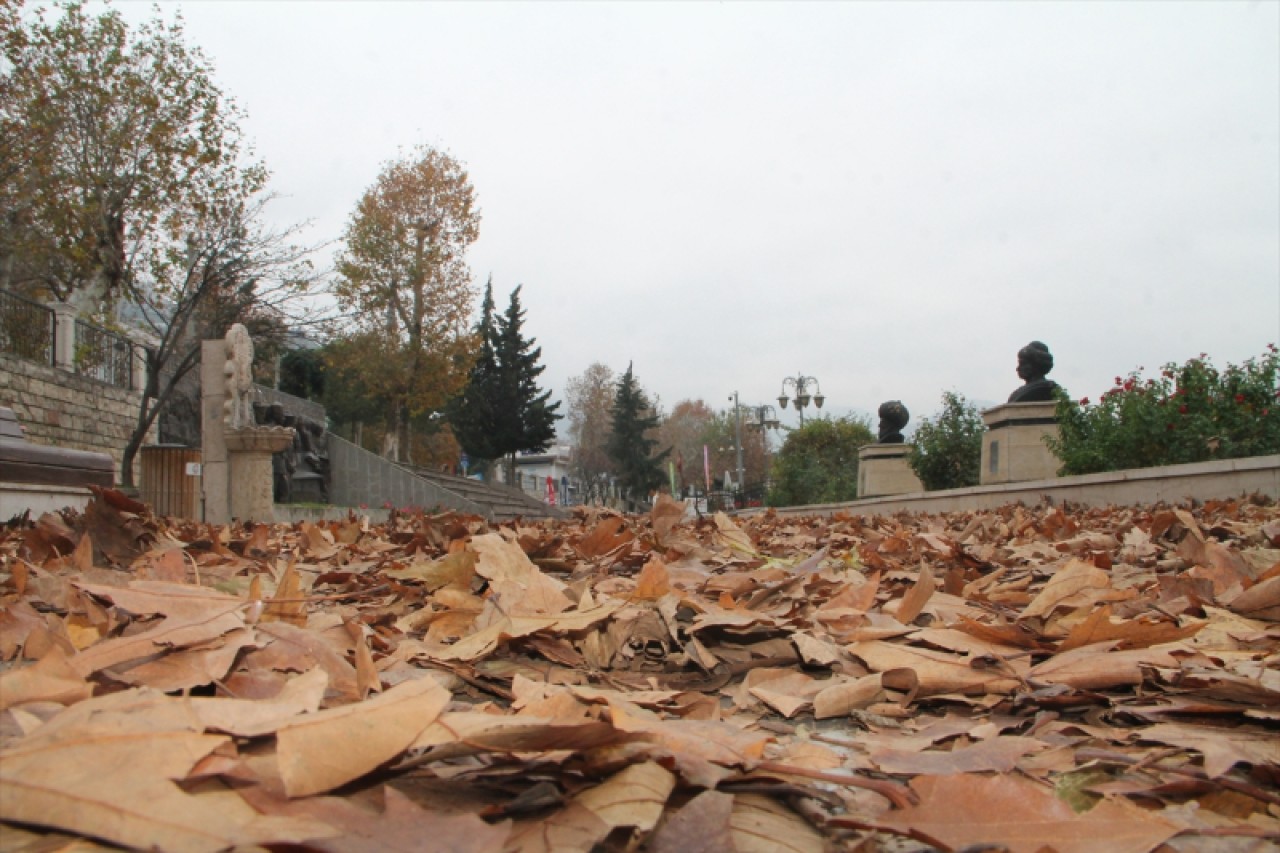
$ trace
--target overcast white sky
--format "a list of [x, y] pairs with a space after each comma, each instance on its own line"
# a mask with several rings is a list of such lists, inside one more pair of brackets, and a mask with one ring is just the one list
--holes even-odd
[[[1200, 2], [580, 3], [162, 2], [165, 17], [181, 8], [190, 41], [212, 57], [218, 83], [249, 112], [244, 129], [273, 173], [280, 220], [314, 219], [313, 238], [334, 240], [383, 163], [422, 141], [447, 150], [469, 168], [484, 219], [469, 260], [479, 285], [492, 273], [498, 303], [521, 282], [530, 331], [542, 346], [546, 385], [560, 396], [566, 380], [597, 360], [621, 373], [632, 360], [639, 380], [669, 407], [687, 397], [722, 407], [735, 389], [745, 404], [772, 401], [785, 376], [816, 375], [834, 413], [872, 412], [886, 399], [901, 399], [917, 420], [936, 411], [944, 388], [990, 405], [1016, 388], [1015, 351], [1034, 338], [1048, 343], [1058, 363], [1051, 376], [1077, 396], [1097, 397], [1117, 374], [1209, 353], [1219, 366], [1257, 355], [1280, 338], [1280, 2]], [[131, 21], [151, 16], [150, 3], [116, 3]]]

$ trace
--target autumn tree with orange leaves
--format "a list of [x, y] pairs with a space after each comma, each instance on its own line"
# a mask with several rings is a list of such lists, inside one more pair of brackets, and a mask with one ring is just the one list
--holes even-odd
[[410, 421], [430, 431], [437, 415], [466, 383], [474, 343], [468, 324], [474, 294], [464, 252], [478, 237], [480, 216], [467, 171], [452, 156], [425, 145], [415, 148], [408, 157], [388, 163], [358, 203], [345, 232], [345, 247], [338, 259], [335, 292], [347, 325], [330, 365], [338, 381], [359, 385], [384, 411], [383, 456], [396, 461], [409, 461]]

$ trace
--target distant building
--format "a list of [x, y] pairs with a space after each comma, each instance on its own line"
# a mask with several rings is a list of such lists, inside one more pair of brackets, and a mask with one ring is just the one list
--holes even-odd
[[545, 501], [547, 492], [547, 477], [551, 478], [555, 487], [557, 504], [570, 505], [579, 503], [581, 491], [571, 474], [570, 465], [572, 448], [568, 445], [558, 444], [541, 453], [523, 453], [516, 456], [516, 468], [517, 486], [527, 493]]

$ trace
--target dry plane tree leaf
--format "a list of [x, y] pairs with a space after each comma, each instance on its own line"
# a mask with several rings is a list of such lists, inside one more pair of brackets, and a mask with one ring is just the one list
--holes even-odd
[[608, 828], [630, 827], [645, 831], [651, 830], [659, 820], [676, 781], [672, 774], [654, 762], [630, 765], [600, 785], [586, 789], [575, 797], [575, 801], [595, 814]]
[[1035, 853], [1049, 848], [1060, 853], [1095, 853], [1101, 849], [1113, 853], [1146, 853], [1179, 832], [1182, 828], [1158, 816], [1118, 801], [1104, 800], [1087, 813], [1077, 815], [1067, 803], [1055, 797], [1050, 789], [1017, 775], [1004, 775], [991, 777], [968, 774], [917, 777], [911, 784], [920, 797], [920, 804], [880, 817], [879, 824], [900, 831], [912, 831], [917, 837], [954, 850], [986, 844], [1006, 846], [1013, 853]]
[[275, 594], [260, 619], [264, 622], [280, 622], [301, 628], [306, 626], [306, 604], [299, 575], [294, 561], [290, 559], [285, 572], [278, 582]]
[[317, 633], [281, 621], [256, 626], [260, 647], [243, 658], [240, 664], [247, 669], [263, 668], [281, 671], [305, 672], [319, 666], [328, 674], [330, 687], [344, 697], [357, 698], [358, 692], [356, 670], [334, 647]]
[[547, 819], [531, 821], [518, 825], [514, 830], [508, 843], [508, 850], [516, 850], [522, 853], [591, 853], [599, 842], [609, 834], [609, 826], [592, 811], [579, 803], [572, 801], [564, 808]]
[[633, 600], [655, 601], [660, 599], [669, 593], [671, 588], [669, 575], [665, 564], [661, 558], [655, 554], [646, 562], [636, 580], [636, 587], [632, 595]]
[[492, 825], [473, 814], [447, 815], [423, 809], [407, 796], [388, 786], [383, 788], [384, 808], [379, 814], [336, 797], [313, 797], [291, 801], [275, 800], [259, 788], [245, 790], [242, 795], [256, 808], [268, 814], [310, 819], [332, 827], [336, 837], [309, 839], [305, 848], [338, 853], [416, 853], [425, 849], [450, 853], [503, 853], [510, 831], [510, 822], [503, 821]]
[[202, 758], [228, 741], [224, 737], [203, 734], [191, 727], [192, 717], [178, 699], [151, 699], [141, 694], [99, 703], [98, 714], [64, 712], [70, 721], [63, 725], [48, 724], [0, 754], [0, 785], [4, 788], [3, 819], [51, 827], [108, 840], [126, 846], [181, 851], [213, 851], [240, 844], [299, 841], [332, 833], [327, 827], [303, 822], [263, 818], [246, 805], [228, 807], [227, 800], [188, 794], [175, 785]]
[[897, 620], [904, 624], [911, 624], [922, 611], [932, 595], [936, 587], [933, 572], [927, 564], [922, 566], [917, 581], [901, 600], [894, 615]]
[[1058, 607], [1073, 607], [1086, 606], [1096, 599], [1096, 592], [1109, 589], [1111, 585], [1109, 574], [1092, 564], [1078, 559], [1073, 559], [1064, 567], [1056, 571], [1042, 590], [1026, 607], [1021, 614], [1023, 619], [1045, 616]]
[[918, 696], [927, 696], [945, 693], [1010, 693], [1020, 685], [1019, 679], [1010, 673], [1026, 673], [1025, 661], [1013, 661], [1008, 669], [993, 669], [975, 668], [969, 659], [941, 652], [878, 641], [853, 644], [847, 648], [850, 653], [864, 661], [871, 670], [882, 673], [904, 669], [914, 672], [918, 683]]
[[714, 522], [717, 532], [717, 544], [745, 555], [754, 556], [758, 553], [748, 534], [723, 512], [716, 512], [714, 516]]
[[[0, 770], [47, 773], [52, 786], [23, 794], [26, 808], [59, 825], [43, 838], [112, 837], [115, 844], [178, 848], [408, 849], [425, 844], [469, 851], [636, 849], [889, 849], [874, 823], [955, 849], [964, 844], [1025, 848], [1149, 850], [1183, 826], [1170, 848], [1276, 837], [1273, 728], [1280, 715], [1280, 637], [1274, 580], [1280, 577], [1280, 508], [1254, 499], [1168, 508], [1003, 507], [983, 512], [865, 517], [749, 516], [685, 519], [678, 504], [664, 501], [646, 518], [581, 508], [571, 521], [496, 524], [460, 514], [400, 514], [390, 521], [218, 528], [152, 517], [143, 506], [103, 497], [101, 510], [0, 528], [0, 705]], [[1033, 779], [1091, 780], [1077, 815]], [[288, 605], [291, 622], [258, 619], [267, 604]], [[405, 796], [366, 785], [372, 772], [386, 774]]]
[[288, 722], [301, 714], [313, 714], [319, 710], [328, 682], [328, 675], [318, 667], [288, 681], [278, 695], [269, 699], [255, 700], [190, 698], [188, 702], [205, 729], [222, 732], [242, 737], [255, 737], [273, 733]]
[[1114, 640], [1119, 642], [1121, 648], [1140, 648], [1158, 645], [1192, 637], [1205, 627], [1206, 622], [1190, 622], [1183, 626], [1164, 620], [1159, 621], [1125, 620], [1118, 623], [1111, 622], [1112, 609], [1110, 605], [1103, 605], [1088, 615], [1086, 619], [1073, 627], [1067, 637], [1058, 647], [1059, 654], [1088, 645]]
[[373, 699], [360, 703], [322, 711], [280, 728], [277, 732], [277, 757], [286, 792], [291, 797], [305, 796], [330, 790], [360, 777], [406, 750], [435, 719], [449, 702], [450, 693], [433, 680], [423, 679], [399, 684]]
[[735, 853], [731, 821], [733, 814], [734, 796], [709, 789], [698, 795], [668, 817], [649, 840], [649, 850], [653, 853]]
[[493, 595], [497, 598], [500, 611], [509, 617], [554, 615], [568, 609], [572, 603], [566, 594], [566, 585], [546, 575], [533, 564], [519, 545], [508, 541], [495, 532], [474, 537], [468, 547], [478, 555], [475, 572], [489, 580]]
[[651, 521], [658, 544], [663, 545], [667, 544], [671, 531], [684, 515], [686, 508], [685, 501], [678, 501], [666, 494], [660, 494], [650, 514]]
[[406, 567], [399, 569], [388, 569], [383, 573], [388, 577], [399, 580], [414, 580], [422, 582], [427, 590], [431, 592], [446, 586], [456, 587], [464, 590], [468, 589], [475, 574], [477, 555], [474, 551], [463, 550], [450, 553], [437, 560], [424, 560], [416, 558]]
[[579, 718], [563, 720], [520, 716], [507, 716], [476, 712], [451, 712], [442, 715], [420, 733], [411, 746], [415, 751], [447, 746], [456, 747], [455, 754], [469, 754], [485, 752], [541, 752], [559, 750], [586, 750], [619, 742], [627, 738], [607, 722]]
[[238, 603], [230, 608], [224, 602], [213, 602], [205, 614], [190, 616], [169, 616], [157, 627], [138, 634], [113, 638], [99, 642], [76, 655], [69, 661], [76, 671], [86, 676], [107, 668], [145, 659], [170, 649], [204, 644], [246, 627], [243, 615], [239, 610]]
[[578, 541], [575, 549], [585, 560], [607, 555], [634, 540], [635, 536], [627, 527], [626, 521], [623, 517], [615, 515], [601, 519], [589, 534]]
[[1163, 743], [1200, 752], [1203, 756], [1205, 773], [1213, 778], [1223, 775], [1239, 762], [1259, 767], [1268, 766], [1274, 769], [1280, 766], [1280, 739], [1273, 732], [1164, 723], [1144, 728], [1136, 736], [1142, 740]]
[[71, 666], [64, 653], [55, 647], [33, 666], [10, 670], [0, 673], [0, 711], [15, 705], [37, 701], [54, 702], [65, 705], [89, 698], [93, 693], [93, 688], [75, 668]]
[[1120, 651], [1113, 650], [1118, 640], [1081, 647], [1055, 656], [1032, 668], [1027, 676], [1032, 682], [1067, 685], [1078, 689], [1097, 690], [1142, 684], [1144, 677], [1144, 667], [1179, 667], [1179, 660], [1166, 648], [1148, 648]]
[[869, 754], [872, 761], [885, 773], [921, 775], [943, 775], [989, 771], [1004, 773], [1012, 771], [1023, 756], [1047, 748], [1046, 744], [1034, 738], [1007, 736], [993, 738], [970, 746], [948, 750], [909, 751], [888, 749], [874, 749]]
[[848, 715], [851, 711], [864, 709], [884, 698], [884, 692], [881, 674], [874, 674], [854, 679], [831, 679], [837, 683], [826, 683], [820, 691], [814, 695], [812, 702], [815, 719], [825, 719]]
[[1230, 601], [1229, 606], [1231, 610], [1241, 613], [1250, 614], [1268, 610], [1273, 611], [1280, 607], [1280, 574], [1266, 579], [1250, 587]]
[[127, 684], [146, 686], [169, 692], [188, 689], [210, 684], [225, 678], [242, 649], [255, 647], [257, 643], [255, 632], [247, 628], [238, 628], [200, 647], [176, 651], [112, 675]]
[[489, 654], [504, 640], [524, 637], [541, 631], [564, 632], [581, 631], [606, 619], [624, 606], [624, 601], [615, 600], [588, 610], [564, 612], [554, 616], [528, 616], [513, 618], [503, 618], [457, 643], [432, 652], [432, 658], [443, 661], [473, 661]]
[[822, 836], [800, 816], [770, 799], [756, 795], [741, 795], [735, 797], [733, 813], [730, 822], [734, 848], [739, 853], [823, 853], [826, 847]]
[[342, 624], [354, 643], [354, 654], [356, 662], [357, 694], [360, 699], [366, 698], [370, 692], [378, 692], [382, 691], [381, 680], [360, 623], [348, 620]]

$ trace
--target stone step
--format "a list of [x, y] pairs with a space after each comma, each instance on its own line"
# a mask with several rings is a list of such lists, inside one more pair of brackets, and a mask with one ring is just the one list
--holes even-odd
[[473, 502], [488, 508], [496, 520], [511, 520], [518, 517], [529, 518], [566, 518], [570, 515], [564, 508], [547, 504], [519, 490], [500, 484], [493, 484], [415, 466], [402, 466], [416, 475]]

